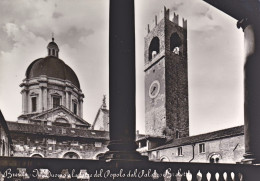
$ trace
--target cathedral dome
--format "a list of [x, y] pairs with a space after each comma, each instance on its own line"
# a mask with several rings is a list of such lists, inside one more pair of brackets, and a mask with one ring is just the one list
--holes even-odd
[[53, 37], [52, 42], [49, 43], [47, 47], [48, 51], [48, 56], [44, 58], [40, 58], [33, 61], [29, 66], [26, 71], [26, 79], [29, 79], [38, 77], [42, 75], [53, 78], [56, 78], [69, 81], [79, 89], [80, 89], [80, 84], [78, 79], [74, 71], [60, 59], [58, 57], [58, 53], [59, 49], [57, 44], [54, 42], [54, 38]]

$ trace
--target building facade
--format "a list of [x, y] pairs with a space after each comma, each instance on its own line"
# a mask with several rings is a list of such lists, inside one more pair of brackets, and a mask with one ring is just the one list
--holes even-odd
[[106, 101], [106, 97], [104, 94], [103, 103], [97, 113], [94, 121], [91, 126], [92, 130], [109, 131], [109, 110], [107, 108]]
[[187, 20], [182, 19], [182, 27], [179, 22], [179, 16], [165, 8], [154, 20], [152, 24], [148, 25], [147, 30], [147, 34], [145, 38], [144, 57], [145, 63], [144, 67], [145, 71], [145, 135], [137, 136], [138, 150], [143, 154], [148, 156], [150, 160], [159, 161], [188, 162], [232, 163], [240, 162], [245, 152], [244, 139], [244, 127], [240, 126], [199, 135], [193, 136], [189, 136], [189, 116], [188, 93], [188, 64], [187, 41]]
[[198, 135], [172, 140], [165, 144], [161, 146], [147, 150], [147, 154], [151, 160], [160, 161], [188, 162], [221, 163], [236, 163], [241, 161], [243, 157], [245, 151], [244, 140], [244, 126], [240, 126], [217, 131], [204, 134]]
[[85, 159], [96, 159], [99, 153], [103, 153], [107, 150], [106, 146], [107, 146], [109, 139], [109, 133], [104, 131], [100, 131], [84, 129], [80, 128], [75, 128], [63, 126], [52, 126], [44, 124], [28, 124], [13, 122], [8, 122], [8, 126], [11, 133], [14, 144], [14, 156], [25, 157], [31, 157], [54, 158], [62, 158]]
[[13, 145], [9, 129], [8, 128], [6, 121], [1, 111], [0, 112], [0, 156], [12, 156], [13, 154]]
[[[22, 89], [22, 113], [18, 118], [18, 122], [8, 122], [8, 125], [14, 145], [14, 156], [29, 157], [67, 158], [72, 158], [93, 159], [100, 153], [106, 152], [109, 139], [109, 135], [106, 127], [100, 131], [91, 130], [91, 125], [83, 119], [83, 103], [84, 95], [80, 87], [80, 83], [76, 74], [64, 61], [59, 58], [59, 48], [52, 37], [52, 41], [47, 45], [47, 56], [42, 58], [37, 59], [30, 64], [27, 69], [25, 74], [25, 78], [20, 86]], [[101, 107], [103, 112], [107, 113], [105, 117], [103, 114], [97, 114], [96, 118], [100, 125], [102, 121], [108, 124], [108, 111], [105, 106], [105, 99]]]
[[[178, 15], [174, 15], [173, 21], [169, 20], [170, 11], [165, 8], [161, 15], [155, 16], [154, 27], [152, 25], [148, 25], [148, 33], [145, 38], [145, 67], [145, 121], [146, 134], [156, 136], [160, 136], [165, 135], [169, 136], [184, 137], [189, 136], [188, 90], [187, 49], [187, 21], [183, 19], [183, 27], [179, 26], [178, 21]], [[158, 17], [162, 16], [163, 18], [159, 21]]]

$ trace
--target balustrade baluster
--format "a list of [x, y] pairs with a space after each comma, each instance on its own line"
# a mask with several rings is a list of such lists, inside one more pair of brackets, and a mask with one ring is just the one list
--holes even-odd
[[170, 173], [168, 169], [167, 169], [164, 174], [164, 181], [171, 181], [172, 174]]
[[235, 176], [234, 172], [231, 172], [231, 175], [230, 173], [232, 181], [235, 181]]
[[41, 180], [42, 179], [49, 179], [50, 175], [50, 173], [49, 169], [45, 169], [41, 168], [39, 170], [39, 174], [37, 171], [37, 179]]
[[192, 175], [189, 169], [187, 173], [186, 172], [186, 177], [187, 181], [192, 181]]
[[227, 172], [224, 172], [223, 175], [224, 180], [227, 181]]
[[218, 172], [216, 172], [215, 177], [216, 181], [219, 181], [219, 178], [220, 176]]
[[211, 173], [209, 171], [206, 175], [207, 180], [210, 181], [211, 179]]
[[80, 171], [77, 177], [78, 180], [84, 180], [89, 181], [90, 180], [90, 176], [87, 171], [86, 169], [80, 169]]
[[236, 174], [238, 175], [238, 179], [239, 181], [243, 181], [244, 179], [243, 178], [243, 174], [241, 173]]
[[200, 169], [197, 174], [197, 181], [201, 181], [202, 179], [202, 172], [201, 174]]
[[5, 175], [0, 172], [0, 181], [4, 181], [5, 176], [3, 176]]
[[176, 180], [177, 181], [181, 181], [182, 175], [178, 169], [178, 171], [176, 175], [175, 174]]

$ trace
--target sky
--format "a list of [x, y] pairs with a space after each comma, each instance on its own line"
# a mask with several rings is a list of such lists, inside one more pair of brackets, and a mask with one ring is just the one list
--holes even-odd
[[[60, 58], [75, 71], [79, 79], [85, 97], [84, 101], [83, 118], [91, 124], [94, 120], [95, 116], [102, 103], [103, 95], [109, 95], [108, 70], [108, 54], [109, 0], [79, 0], [75, 1], [67, 0], [1, 0], [0, 6], [0, 107], [7, 121], [16, 121], [22, 110], [22, 98], [19, 85], [25, 77], [25, 72], [30, 63], [38, 58], [47, 56], [47, 45], [51, 40], [52, 33], [54, 33], [55, 41], [60, 49]], [[144, 104], [144, 37], [147, 33], [145, 28], [153, 20], [155, 15], [160, 13], [164, 6], [188, 20], [188, 58], [189, 104], [190, 135], [194, 135], [244, 124], [243, 123], [243, 31], [236, 28], [236, 20], [223, 13], [200, 0], [135, 0], [136, 53], [136, 113], [137, 128], [141, 133], [145, 133]]]

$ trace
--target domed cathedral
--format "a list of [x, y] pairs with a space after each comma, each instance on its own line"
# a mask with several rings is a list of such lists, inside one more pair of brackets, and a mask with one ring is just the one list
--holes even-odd
[[[20, 86], [22, 89], [22, 115], [19, 116], [17, 122], [7, 122], [8, 126], [14, 146], [14, 156], [25, 157], [63, 158], [80, 159], [95, 159], [98, 155], [107, 151], [107, 147], [109, 139], [109, 133], [103, 129], [103, 131], [90, 129], [91, 125], [82, 118], [83, 112], [83, 101], [84, 95], [81, 90], [79, 81], [74, 71], [59, 58], [59, 48], [52, 37], [52, 41], [47, 45], [47, 56], [43, 58], [35, 59], [29, 66], [26, 71], [25, 78]], [[108, 111], [106, 108], [105, 98], [101, 107], [96, 118], [96, 124], [104, 125], [108, 125]], [[106, 124], [100, 124], [103, 120]]]
[[91, 125], [84, 120], [83, 119], [83, 101], [84, 95], [81, 90], [79, 81], [74, 71], [59, 58], [59, 48], [52, 37], [52, 41], [48, 44], [47, 49], [48, 56], [34, 60], [27, 69], [25, 75], [26, 77], [20, 86], [22, 89], [21, 93], [22, 95], [22, 114], [18, 118], [18, 122], [43, 122], [49, 125], [61, 125], [71, 127], [83, 127], [87, 128]]

